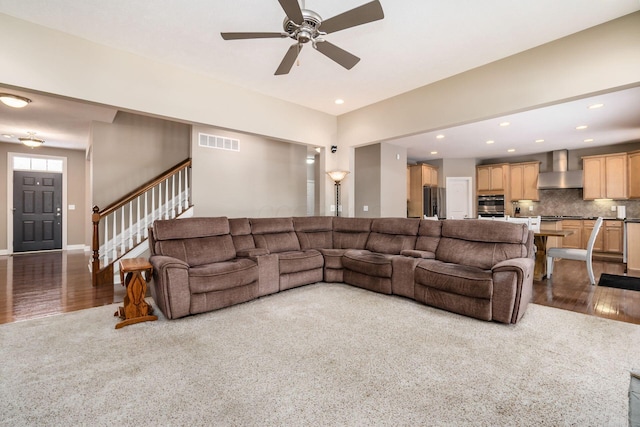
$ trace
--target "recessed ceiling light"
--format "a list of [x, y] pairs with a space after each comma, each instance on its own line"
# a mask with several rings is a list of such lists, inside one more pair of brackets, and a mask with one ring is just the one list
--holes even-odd
[[431, 151], [430, 155], [431, 154], [434, 155], [439, 153], [436, 151]]
[[445, 138], [445, 135], [441, 134], [440, 134], [436, 136], [437, 139], [441, 139]]
[[593, 142], [595, 140], [592, 138], [588, 138], [590, 139], [585, 139], [584, 142], [589, 143], [589, 142]]
[[596, 103], [598, 104], [593, 104], [587, 107], [590, 109], [596, 109], [600, 108], [604, 106], [604, 104], [600, 103]]
[[344, 104], [344, 100], [342, 99], [337, 99], [334, 101], [336, 105], [340, 105]]
[[541, 143], [545, 141], [544, 139], [538, 139], [534, 141], [537, 143]]
[[499, 126], [504, 127], [506, 127], [510, 125], [510, 122], [503, 122], [499, 124]]
[[8, 134], [2, 134], [3, 137], [8, 138], [14, 138], [14, 135]]
[[583, 130], [588, 128], [588, 126], [586, 125], [581, 125], [579, 126], [578, 127], [577, 125], [576, 130]]
[[493, 140], [489, 140], [485, 142], [487, 143], [485, 144], [492, 144], [496, 142]]
[[507, 150], [510, 154], [511, 153], [516, 151], [516, 150], [512, 148]]

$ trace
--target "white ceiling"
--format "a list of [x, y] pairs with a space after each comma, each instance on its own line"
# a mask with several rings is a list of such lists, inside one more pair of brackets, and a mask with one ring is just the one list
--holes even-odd
[[[334, 115], [338, 115], [491, 62], [639, 10], [640, 0], [486, 0], [481, 2], [469, 0], [381, 0], [385, 15], [383, 20], [330, 34], [328, 40], [363, 59], [351, 70], [347, 71], [307, 45], [299, 56], [300, 63], [288, 75], [273, 76], [292, 39], [269, 39], [224, 41], [218, 33], [253, 31], [280, 32], [284, 14], [277, 0], [191, 1], [167, 0], [49, 0], [45, 1], [0, 0], [0, 12], [9, 15], [146, 57], [200, 71], [220, 80]], [[564, 145], [583, 140], [556, 133], [562, 127], [575, 130], [576, 112], [567, 113], [556, 109], [550, 112], [555, 126], [544, 133], [550, 121], [531, 112], [509, 118], [512, 125], [494, 136], [468, 126], [452, 129], [446, 139], [448, 148], [453, 148], [456, 143], [465, 144], [465, 157], [470, 157], [480, 134], [496, 140], [495, 149], [504, 152], [507, 146], [501, 138], [509, 131], [509, 141], [521, 154], [535, 146], [530, 141], [536, 129], [547, 142], [534, 152], [550, 150], [554, 140], [562, 137]], [[591, 127], [598, 135], [592, 137], [598, 145], [640, 138], [638, 118], [620, 118], [618, 114], [626, 109], [614, 110], [617, 101], [612, 99], [599, 111], [584, 110], [593, 116], [614, 116], [616, 123]], [[21, 134], [33, 129], [53, 146], [55, 140], [66, 132], [61, 130], [50, 138], [38, 124], [46, 125], [47, 116], [37, 115], [18, 124], [2, 113], [0, 117], [0, 133]], [[395, 143], [408, 145], [410, 158], [432, 158], [429, 151], [439, 151], [438, 158], [459, 156], [461, 150], [447, 151], [438, 146], [434, 150], [427, 142], [433, 135], [428, 134]], [[305, 6], [328, 18], [363, 4], [368, 0], [306, 0]], [[20, 112], [26, 115], [36, 111], [36, 100]], [[618, 134], [620, 122], [634, 130]], [[620, 102], [628, 103], [639, 98], [635, 93]], [[335, 98], [345, 99], [345, 105], [334, 105]], [[478, 157], [493, 157], [481, 151]], [[476, 125], [491, 127], [491, 122]], [[63, 128], [59, 120], [55, 126]]]

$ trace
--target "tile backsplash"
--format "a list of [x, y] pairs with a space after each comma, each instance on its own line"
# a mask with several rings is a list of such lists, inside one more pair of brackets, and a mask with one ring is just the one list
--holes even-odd
[[[616, 210], [611, 211], [611, 207], [621, 205], [626, 207], [626, 217], [636, 219], [640, 218], [640, 200], [606, 200], [586, 201], [582, 199], [583, 195], [583, 189], [554, 189], [552, 190], [539, 190], [540, 202], [534, 202], [526, 201], [516, 203], [521, 209], [521, 216], [554, 216], [558, 215], [567, 216], [573, 216], [594, 217], [601, 216], [607, 218], [615, 218], [617, 214]], [[534, 210], [529, 210], [530, 205]]]

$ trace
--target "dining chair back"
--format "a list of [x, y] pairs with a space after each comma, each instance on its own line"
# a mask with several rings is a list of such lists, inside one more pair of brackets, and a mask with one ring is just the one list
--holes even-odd
[[560, 248], [551, 248], [547, 249], [547, 277], [551, 277], [553, 271], [554, 261], [555, 258], [585, 261], [589, 278], [592, 285], [596, 285], [592, 262], [592, 257], [593, 249], [597, 235], [603, 223], [603, 218], [599, 217], [596, 221], [588, 241], [586, 249]]

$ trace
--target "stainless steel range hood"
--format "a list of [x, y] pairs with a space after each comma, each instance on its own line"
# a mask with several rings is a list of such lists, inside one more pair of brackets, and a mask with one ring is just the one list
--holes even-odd
[[538, 180], [538, 189], [558, 189], [583, 188], [583, 170], [568, 170], [568, 150], [558, 150], [552, 152], [553, 160], [553, 167], [552, 172], [540, 172]]

